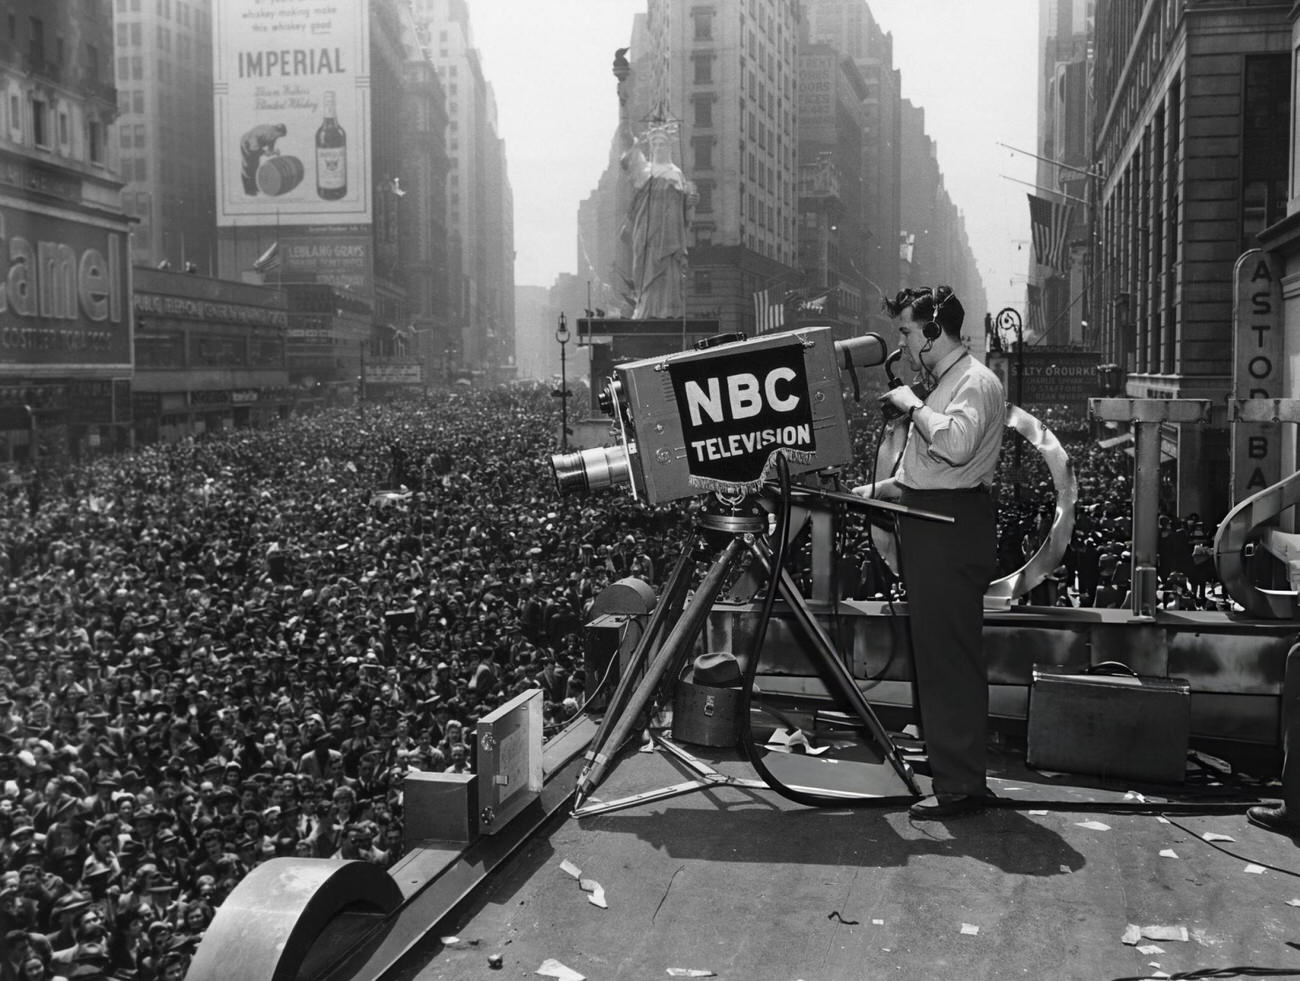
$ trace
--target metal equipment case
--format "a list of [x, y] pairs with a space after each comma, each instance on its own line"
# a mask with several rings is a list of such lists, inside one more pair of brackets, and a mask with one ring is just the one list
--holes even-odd
[[1053, 667], [1034, 667], [1029, 699], [1027, 764], [1039, 769], [1153, 783], [1180, 784], [1184, 782], [1190, 723], [1190, 685], [1185, 679], [1140, 677], [1125, 666], [1110, 662], [1087, 669], [1074, 671]]

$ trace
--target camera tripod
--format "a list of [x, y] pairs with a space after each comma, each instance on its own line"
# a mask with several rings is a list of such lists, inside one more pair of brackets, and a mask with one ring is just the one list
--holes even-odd
[[[664, 678], [677, 678], [702, 630], [715, 599], [743, 556], [752, 556], [760, 572], [777, 577], [776, 587], [809, 642], [810, 658], [883, 754], [910, 797], [922, 796], [913, 774], [805, 601], [788, 570], [774, 568], [774, 551], [768, 539], [769, 514], [754, 495], [731, 508], [714, 498], [697, 517], [695, 530], [681, 552], [643, 634], [623, 671], [589, 748], [576, 788], [574, 815], [581, 817], [720, 785], [757, 789], [770, 787], [768, 782], [723, 775], [658, 735], [655, 741], [698, 774], [695, 780], [621, 800], [583, 805], [649, 707]], [[953, 518], [888, 502], [863, 499], [847, 493], [796, 487], [789, 490], [815, 499], [840, 501], [859, 508], [879, 510], [952, 523]], [[713, 563], [688, 599], [697, 554], [712, 546], [716, 553]], [[844, 794], [843, 798], [867, 796]]]

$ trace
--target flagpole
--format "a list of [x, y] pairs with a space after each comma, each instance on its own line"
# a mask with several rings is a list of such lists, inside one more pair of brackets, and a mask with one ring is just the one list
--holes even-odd
[[1035, 189], [1043, 193], [1056, 195], [1070, 201], [1078, 202], [1086, 206], [1090, 206], [1090, 202], [1086, 199], [1060, 191], [1044, 188], [1034, 183], [1021, 180], [1001, 173], [999, 177], [1006, 180], [1018, 183]]

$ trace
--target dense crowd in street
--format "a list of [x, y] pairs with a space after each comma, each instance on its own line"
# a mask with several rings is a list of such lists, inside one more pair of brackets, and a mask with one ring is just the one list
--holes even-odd
[[[181, 978], [216, 908], [250, 869], [274, 855], [360, 858], [390, 866], [402, 856], [401, 785], [405, 772], [471, 769], [476, 721], [520, 692], [542, 688], [548, 727], [575, 715], [597, 680], [584, 674], [581, 629], [590, 602], [610, 583], [629, 575], [662, 585], [690, 519], [690, 506], [644, 508], [622, 492], [559, 498], [548, 467], [557, 414], [546, 386], [441, 393], [426, 401], [325, 412], [265, 430], [245, 430], [107, 457], [16, 486], [0, 503], [0, 979]], [[1120, 606], [1127, 567], [1130, 459], [1099, 448], [1085, 421], [1059, 411], [1055, 428], [1074, 460], [1081, 506], [1074, 541], [1047, 601]], [[1162, 534], [1162, 597], [1196, 606], [1215, 603], [1212, 576], [1198, 551], [1199, 520], [1171, 518]], [[1008, 572], [1033, 551], [1056, 502], [1049, 480], [1033, 479], [1017, 494], [1003, 486], [1000, 536]], [[868, 444], [877, 423], [868, 411], [854, 421], [860, 448]]]

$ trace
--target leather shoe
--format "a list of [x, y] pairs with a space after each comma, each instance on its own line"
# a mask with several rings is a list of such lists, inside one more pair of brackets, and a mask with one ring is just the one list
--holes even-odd
[[1300, 820], [1288, 814], [1284, 803], [1275, 805], [1260, 805], [1249, 807], [1246, 813], [1249, 822], [1266, 830], [1293, 837], [1300, 836]]
[[934, 798], [914, 803], [909, 808], [909, 813], [912, 818], [923, 819], [938, 819], [963, 816], [980, 812], [987, 806], [988, 797], [981, 795], [949, 794], [938, 794]]

